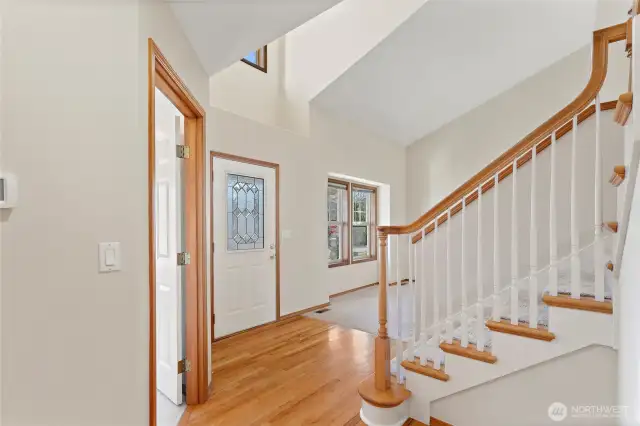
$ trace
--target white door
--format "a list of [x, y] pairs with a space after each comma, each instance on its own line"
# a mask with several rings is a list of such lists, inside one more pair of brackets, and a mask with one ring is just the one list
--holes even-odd
[[177, 371], [178, 361], [182, 359], [183, 352], [182, 337], [183, 332], [182, 297], [183, 268], [177, 265], [177, 255], [184, 246], [182, 239], [182, 205], [181, 175], [182, 167], [176, 153], [176, 146], [184, 140], [182, 115], [160, 91], [156, 89], [156, 99], [155, 120], [156, 124], [155, 201], [156, 263], [156, 341], [157, 389], [177, 405], [182, 404], [182, 378]]
[[220, 337], [276, 320], [276, 180], [274, 168], [260, 166], [214, 157], [214, 174], [213, 178], [214, 198], [213, 202], [214, 228], [214, 293], [215, 337]]

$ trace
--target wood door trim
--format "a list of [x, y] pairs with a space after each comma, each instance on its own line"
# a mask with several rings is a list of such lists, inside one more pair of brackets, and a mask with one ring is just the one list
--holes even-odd
[[565, 127], [565, 123], [571, 122], [574, 116], [582, 113], [596, 97], [604, 83], [607, 74], [608, 52], [608, 44], [626, 39], [628, 25], [624, 22], [616, 25], [598, 30], [593, 32], [592, 69], [588, 83], [582, 91], [575, 99], [505, 152], [439, 202], [435, 206], [412, 223], [402, 226], [379, 226], [378, 230], [387, 234], [403, 234], [416, 232], [450, 209], [459, 204], [464, 197], [470, 202], [476, 199], [478, 186], [482, 185], [482, 193], [493, 187], [494, 183], [493, 177], [498, 173], [501, 180], [511, 173], [511, 164], [518, 158], [519, 164], [522, 160], [521, 156], [534, 147], [539, 151], [541, 142], [550, 137], [553, 132]]
[[204, 177], [205, 165], [204, 161], [205, 145], [205, 111], [169, 63], [153, 40], [149, 37], [148, 42], [148, 212], [149, 288], [149, 425], [156, 426], [156, 396], [157, 388], [156, 365], [156, 347], [155, 246], [154, 198], [155, 170], [155, 89], [158, 88], [178, 109], [185, 116], [185, 143], [190, 146], [193, 161], [186, 163], [185, 172], [187, 179], [186, 191], [185, 220], [187, 231], [187, 247], [192, 254], [193, 264], [187, 267], [187, 279], [185, 283], [186, 300], [185, 325], [186, 356], [191, 360], [192, 370], [186, 373], [187, 383], [186, 404], [196, 404], [205, 402], [208, 396], [208, 356], [206, 310], [206, 244], [204, 239], [205, 227], [205, 182]]
[[276, 321], [280, 320], [281, 316], [280, 301], [280, 270], [281, 262], [280, 239], [280, 164], [256, 159], [212, 150], [210, 154], [210, 236], [212, 247], [210, 258], [211, 268], [210, 274], [211, 286], [210, 302], [211, 304], [211, 341], [215, 341], [215, 332], [214, 321], [215, 317], [214, 302], [214, 282], [214, 233], [213, 194], [214, 188], [213, 184], [214, 174], [214, 158], [218, 158], [259, 166], [275, 169], [276, 185], [276, 253]]

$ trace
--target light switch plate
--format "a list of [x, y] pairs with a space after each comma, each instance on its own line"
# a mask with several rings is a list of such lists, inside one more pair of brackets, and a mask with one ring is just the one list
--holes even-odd
[[112, 272], [121, 270], [121, 257], [120, 242], [105, 242], [103, 243], [99, 243], [99, 272]]

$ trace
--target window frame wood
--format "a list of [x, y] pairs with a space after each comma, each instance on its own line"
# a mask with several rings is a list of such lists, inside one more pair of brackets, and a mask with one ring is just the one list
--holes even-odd
[[[361, 189], [371, 191], [373, 195], [374, 206], [373, 207], [374, 221], [373, 225], [369, 225], [370, 229], [369, 242], [368, 240], [369, 249], [369, 253], [375, 253], [366, 258], [354, 260], [352, 252], [353, 250], [353, 243], [350, 236], [349, 244], [350, 248], [350, 256], [349, 254], [350, 264], [358, 264], [373, 261], [377, 261], [378, 257], [378, 251], [376, 245], [376, 231], [378, 224], [378, 206], [377, 187], [375, 187], [357, 183], [351, 183], [349, 190], [349, 197], [352, 198], [352, 192], [354, 189]], [[353, 224], [353, 203], [350, 203], [350, 212], [349, 227], [350, 235]]]
[[244, 58], [241, 59], [241, 61], [267, 74], [268, 66], [268, 49], [267, 45], [255, 50], [257, 63], [252, 62]]
[[341, 262], [328, 263], [328, 267], [332, 268], [350, 265], [351, 259], [351, 225], [350, 227], [351, 222], [350, 218], [351, 212], [351, 203], [350, 182], [332, 178], [329, 178], [327, 184], [332, 183], [338, 185], [344, 185], [346, 193], [346, 207], [348, 211], [346, 225], [346, 238], [341, 239], [342, 250], [346, 255], [343, 254]]
[[[378, 260], [377, 239], [376, 239], [379, 216], [378, 194], [377, 187], [367, 185], [329, 177], [326, 185], [332, 183], [346, 186], [348, 211], [347, 232], [347, 254], [341, 262], [328, 263], [328, 268], [333, 268], [364, 263]], [[352, 192], [354, 188], [370, 191], [373, 193], [374, 204], [373, 208], [374, 222], [371, 226], [368, 244], [369, 244], [369, 253], [374, 253], [374, 255], [369, 257], [355, 260], [353, 258], [353, 245], [352, 238], [353, 216], [353, 211]], [[345, 245], [344, 240], [341, 244]]]

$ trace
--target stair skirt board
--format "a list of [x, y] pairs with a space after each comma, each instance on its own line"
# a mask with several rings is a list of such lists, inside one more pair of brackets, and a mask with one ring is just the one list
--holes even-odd
[[542, 330], [555, 336], [554, 342], [533, 339], [511, 334], [497, 332], [493, 333], [493, 341], [492, 354], [500, 360], [494, 364], [486, 363], [444, 352], [445, 373], [451, 378], [447, 381], [434, 380], [409, 369], [405, 370], [406, 388], [412, 392], [410, 416], [424, 422], [429, 420], [431, 402], [462, 391], [561, 356], [594, 345], [599, 345], [613, 347], [614, 321], [612, 315], [604, 315], [600, 313], [549, 306], [549, 330]]

